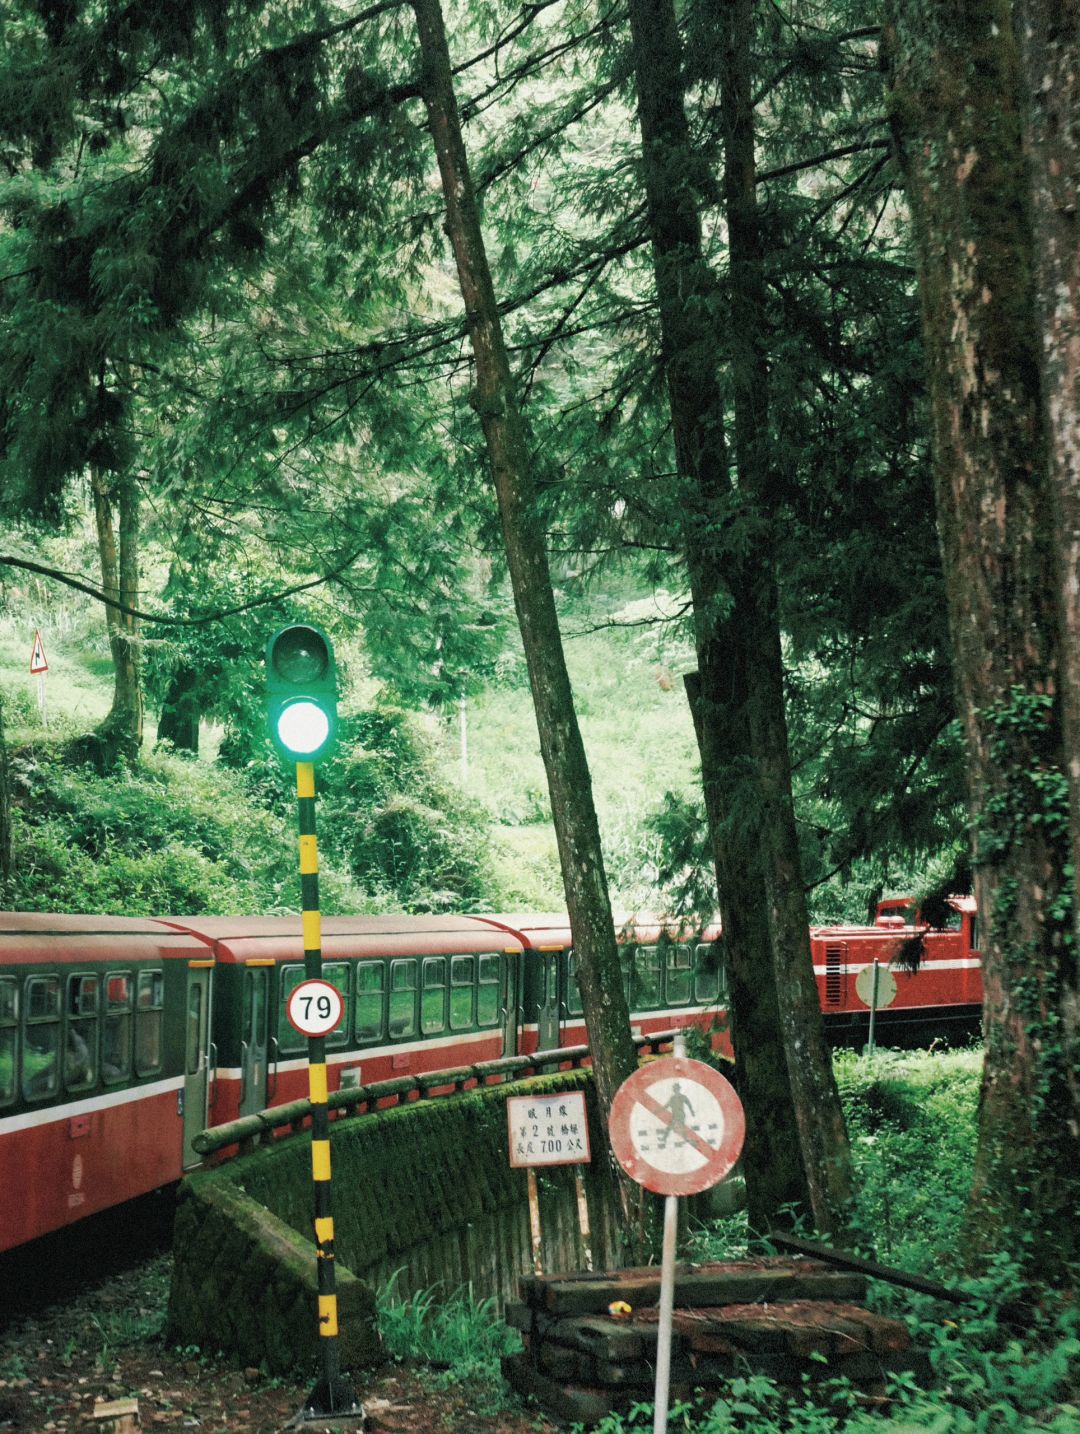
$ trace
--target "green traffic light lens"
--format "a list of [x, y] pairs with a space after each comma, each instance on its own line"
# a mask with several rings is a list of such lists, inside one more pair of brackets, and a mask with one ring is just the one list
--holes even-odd
[[273, 646], [272, 660], [275, 671], [283, 680], [292, 683], [308, 683], [321, 680], [327, 673], [329, 665], [329, 655], [326, 642], [320, 633], [310, 627], [296, 626], [285, 631]]
[[311, 700], [301, 699], [286, 706], [281, 712], [277, 721], [277, 732], [279, 740], [288, 751], [298, 756], [308, 756], [318, 751], [326, 741], [330, 733], [330, 720], [323, 708]]

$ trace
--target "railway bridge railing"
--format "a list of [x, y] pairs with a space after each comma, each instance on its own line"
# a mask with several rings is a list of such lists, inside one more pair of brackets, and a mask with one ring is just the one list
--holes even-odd
[[[578, 1069], [588, 1064], [592, 1055], [588, 1045], [576, 1045], [509, 1057], [367, 1084], [345, 1087], [328, 1095], [328, 1107], [340, 1115], [366, 1114], [405, 1103], [460, 1093], [468, 1089], [560, 1070]], [[192, 1147], [205, 1159], [226, 1148], [239, 1145], [241, 1155], [248, 1153], [257, 1145], [276, 1138], [287, 1126], [292, 1132], [301, 1130], [312, 1113], [310, 1101], [305, 1097], [208, 1128], [194, 1138]], [[670, 1046], [675, 1036], [685, 1031], [681, 1028], [632, 1037], [640, 1056], [658, 1053], [662, 1046]]]

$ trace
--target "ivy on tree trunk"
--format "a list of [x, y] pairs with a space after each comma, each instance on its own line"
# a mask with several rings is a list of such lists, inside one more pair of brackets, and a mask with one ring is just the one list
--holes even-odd
[[1040, 370], [1040, 299], [1028, 178], [1021, 145], [1024, 84], [1009, 4], [972, 7], [961, 0], [895, 0], [884, 35], [890, 111], [912, 214], [930, 398], [936, 493], [958, 698], [966, 736], [976, 892], [981, 917], [986, 1053], [979, 1113], [979, 1140], [966, 1235], [972, 1262], [1012, 1237], [1042, 1277], [1060, 1275], [1080, 1251], [1076, 1213], [1080, 1200], [1080, 1123], [1076, 1071], [1077, 969], [1072, 927], [1067, 768], [1061, 689], [1063, 633], [1052, 580], [1061, 550]]

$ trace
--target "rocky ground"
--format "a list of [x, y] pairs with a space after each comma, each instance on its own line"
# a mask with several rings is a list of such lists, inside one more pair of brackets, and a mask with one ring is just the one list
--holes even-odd
[[[304, 1404], [311, 1385], [266, 1378], [257, 1368], [239, 1369], [195, 1351], [168, 1347], [160, 1334], [169, 1258], [162, 1255], [145, 1267], [110, 1278], [65, 1303], [15, 1321], [0, 1333], [0, 1431], [39, 1434], [43, 1431], [101, 1431], [105, 1426], [94, 1414], [108, 1401], [135, 1399], [139, 1420], [131, 1428], [196, 1430], [211, 1434], [273, 1434], [286, 1429]], [[555, 1434], [556, 1426], [514, 1398], [504, 1385], [461, 1382], [450, 1373], [419, 1366], [389, 1363], [358, 1375], [355, 1389], [365, 1408], [367, 1434]], [[358, 1428], [329, 1421], [303, 1424], [304, 1429]]]

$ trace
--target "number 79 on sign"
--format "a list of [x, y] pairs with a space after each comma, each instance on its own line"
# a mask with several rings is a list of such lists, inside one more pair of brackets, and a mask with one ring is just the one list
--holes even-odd
[[320, 979], [310, 979], [299, 983], [289, 995], [286, 1010], [287, 1017], [294, 1028], [302, 1035], [310, 1039], [327, 1035], [337, 1028], [344, 1016], [344, 1000], [337, 988], [330, 983]]

